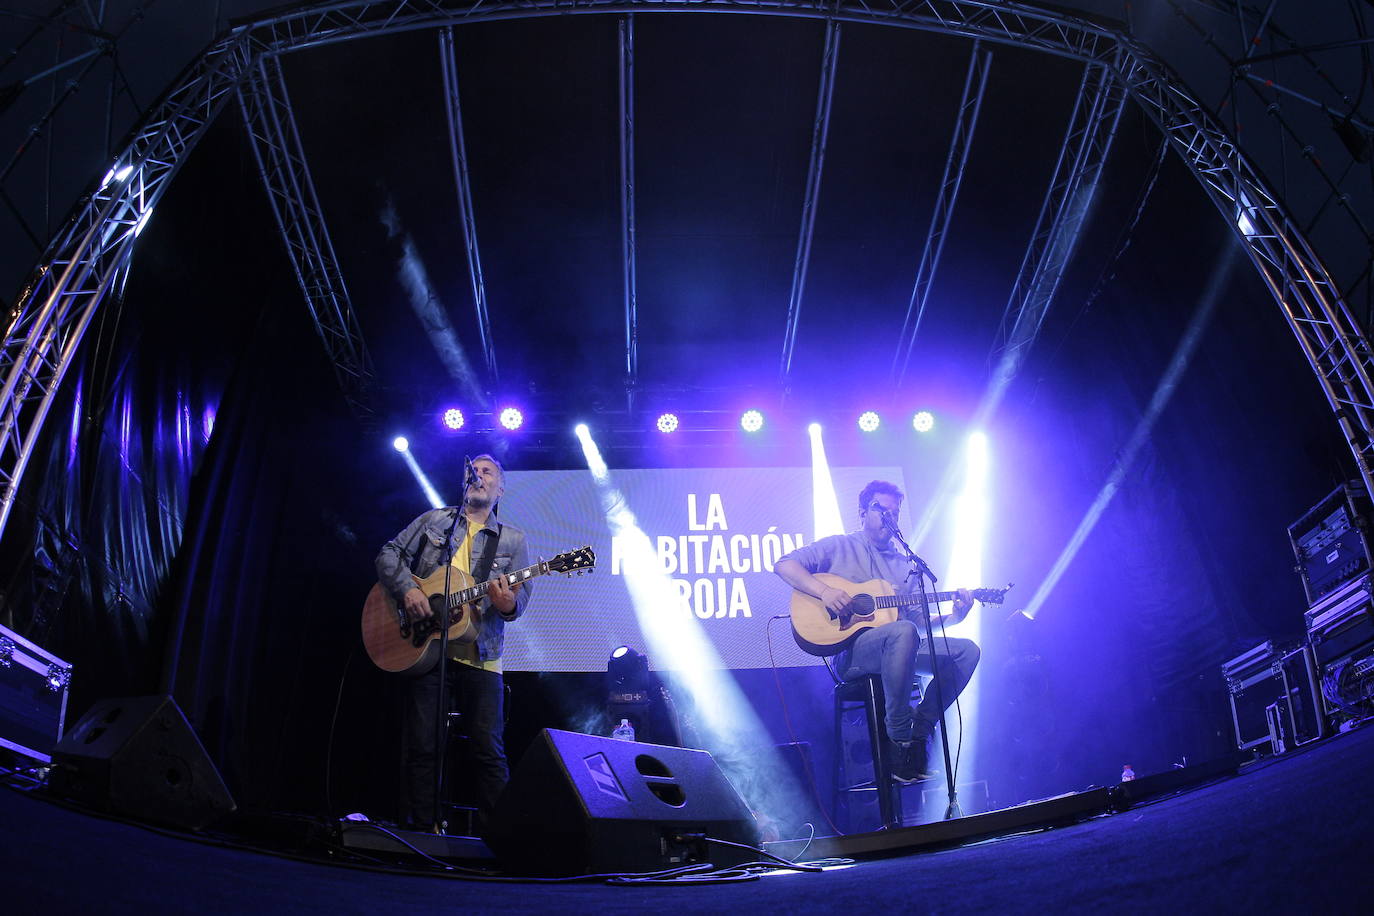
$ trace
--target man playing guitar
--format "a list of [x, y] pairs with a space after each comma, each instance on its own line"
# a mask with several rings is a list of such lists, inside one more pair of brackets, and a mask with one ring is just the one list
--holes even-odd
[[[931, 670], [930, 651], [921, 645], [924, 626], [918, 627], [919, 605], [907, 604], [894, 621], [862, 630], [835, 658], [835, 671], [846, 681], [871, 673], [881, 676], [885, 695], [885, 727], [895, 747], [893, 777], [906, 784], [931, 778], [930, 746], [935, 726], [943, 714], [936, 697], [942, 696], [947, 709], [967, 685], [979, 661], [980, 650], [973, 641], [954, 637], [935, 639], [935, 670]], [[874, 480], [859, 494], [859, 530], [846, 534], [827, 537], [785, 555], [775, 563], [775, 572], [792, 587], [819, 600], [828, 612], [840, 617], [852, 600], [851, 594], [818, 578], [815, 573], [829, 573], [857, 583], [877, 579], [889, 581], [898, 595], [915, 594], [919, 581], [902, 555], [894, 548], [884, 512], [895, 522], [904, 495], [890, 482]], [[970, 591], [961, 588], [954, 596], [952, 613], [931, 618], [934, 626], [962, 621], [974, 604]], [[915, 711], [908, 705], [916, 673], [931, 674], [939, 680], [941, 690], [927, 690]]]
[[[454, 697], [470, 742], [479, 824], [484, 823], [509, 777], [504, 745], [504, 685], [501, 662], [505, 625], [522, 615], [530, 599], [530, 583], [510, 584], [502, 574], [527, 565], [527, 552], [524, 532], [497, 519], [493, 509], [504, 492], [504, 470], [491, 455], [483, 455], [471, 461], [462, 506], [437, 508], [421, 515], [383, 546], [375, 561], [380, 583], [412, 621], [429, 619], [435, 611], [427, 595], [416, 585], [448, 562], [480, 583], [490, 578], [485, 596], [466, 610], [477, 633], [472, 641], [450, 641], [444, 689]], [[436, 736], [440, 667], [436, 664], [408, 682], [402, 725], [401, 819], [406, 826], [427, 830], [439, 827], [435, 796]]]

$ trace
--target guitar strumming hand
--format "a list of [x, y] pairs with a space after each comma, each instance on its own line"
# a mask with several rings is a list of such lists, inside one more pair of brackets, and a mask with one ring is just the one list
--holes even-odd
[[822, 604], [833, 616], [838, 617], [844, 612], [853, 599], [849, 593], [841, 589], [823, 584], [821, 588], [817, 590], [816, 596]]

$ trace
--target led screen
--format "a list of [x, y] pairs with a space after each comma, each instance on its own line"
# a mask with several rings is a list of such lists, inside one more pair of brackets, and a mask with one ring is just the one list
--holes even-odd
[[[820, 663], [796, 648], [788, 620], [768, 621], [771, 616], [788, 614], [791, 589], [771, 571], [774, 560], [797, 544], [815, 541], [812, 472], [810, 468], [752, 468], [744, 469], [661, 469], [613, 470], [600, 485], [587, 471], [510, 471], [500, 517], [527, 531], [532, 561], [589, 545], [598, 557], [595, 573], [581, 577], [543, 576], [533, 582], [533, 598], [526, 616], [508, 628], [503, 662], [506, 670], [604, 671], [610, 651], [626, 644], [647, 652], [643, 629], [669, 614], [698, 626], [716, 655], [701, 663], [733, 669], [770, 667], [770, 635], [773, 658], [780, 667]], [[626, 582], [626, 535], [612, 539], [612, 522], [622, 525], [629, 521], [647, 536], [661, 570], [672, 582], [656, 606], [636, 609]], [[844, 531], [858, 523], [858, 492], [873, 478], [889, 480], [906, 489], [898, 468], [833, 468], [831, 477]], [[909, 531], [908, 507], [903, 505], [901, 525]]]

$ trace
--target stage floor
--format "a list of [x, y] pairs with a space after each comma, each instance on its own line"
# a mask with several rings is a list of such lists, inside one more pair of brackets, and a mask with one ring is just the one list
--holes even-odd
[[[430, 912], [458, 907], [466, 911], [638, 913], [665, 906], [703, 912], [808, 910], [963, 913], [1059, 910], [1105, 912], [1313, 912], [1356, 902], [1365, 885], [1374, 819], [1374, 727], [1367, 727], [1243, 769], [1235, 776], [1068, 826], [985, 839], [969, 845], [909, 851], [894, 847], [820, 873], [769, 873], [752, 880], [678, 886], [612, 886], [602, 883], [549, 883], [503, 880], [474, 881], [452, 873], [405, 874], [359, 865], [345, 851], [307, 850], [295, 857], [203, 837], [197, 838], [82, 813], [17, 790], [0, 791], [0, 850], [4, 863], [6, 905], [17, 902], [16, 913], [117, 912]], [[834, 854], [834, 842], [818, 847]], [[799, 856], [813, 858], [817, 846]]]

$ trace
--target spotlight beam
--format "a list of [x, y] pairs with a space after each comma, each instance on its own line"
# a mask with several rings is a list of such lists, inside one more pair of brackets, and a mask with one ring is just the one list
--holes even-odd
[[844, 528], [831, 473], [822, 437], [822, 429], [819, 424], [811, 424], [808, 430], [810, 438], [812, 461], [813, 541], [830, 535], [843, 533]]
[[430, 504], [432, 508], [440, 508], [446, 505], [416, 460], [404, 437], [397, 437], [392, 444], [400, 454]]
[[449, 320], [440, 292], [433, 284], [413, 238], [403, 226], [393, 201], [389, 199], [379, 217], [390, 241], [400, 241], [402, 250], [397, 267], [400, 281], [406, 291], [412, 308], [429, 338], [431, 344], [450, 377], [460, 385], [466, 397], [473, 403], [486, 404], [486, 398], [480, 381], [469, 360], [456, 330]]
[[[989, 444], [985, 434], [976, 430], [967, 439], [963, 453], [963, 487], [955, 502], [953, 547], [946, 575], [951, 587], [983, 587], [983, 564], [989, 501]], [[976, 674], [960, 697], [956, 715], [946, 715], [946, 727], [950, 729], [951, 746], [960, 748], [958, 768], [965, 773], [977, 773], [977, 725], [979, 709], [979, 679]], [[981, 644], [981, 612], [974, 612], [961, 623], [947, 628], [950, 636], [961, 636]]]
[[574, 430], [584, 452], [588, 468], [599, 491], [606, 522], [622, 561], [621, 568], [640, 630], [656, 667], [672, 671], [692, 693], [699, 716], [698, 725], [704, 742], [753, 810], [778, 816], [800, 802], [794, 798], [784, 797], [775, 777], [782, 764], [771, 744], [761, 747], [753, 737], [767, 732], [694, 616], [663, 612], [678, 605], [678, 593], [672, 579], [664, 572], [650, 537], [641, 529], [622, 492], [615, 485], [608, 468], [586, 424], [579, 424]]
[[1193, 356], [1210, 321], [1216, 304], [1237, 260], [1237, 248], [1229, 245], [1215, 266], [1207, 288], [1154, 391], [1147, 409], [1141, 417], [1100, 490], [1049, 572], [1039, 586], [1024, 610], [1025, 616], [1034, 619], [1116, 494], [1150, 435], [1159, 415], [1163, 412]]

